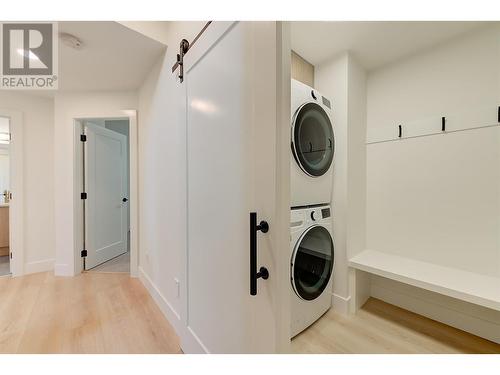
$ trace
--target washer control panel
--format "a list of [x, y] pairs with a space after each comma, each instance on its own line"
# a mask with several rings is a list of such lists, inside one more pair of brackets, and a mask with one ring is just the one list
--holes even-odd
[[316, 222], [327, 219], [331, 217], [331, 210], [330, 206], [323, 206], [319, 207], [313, 207], [298, 209], [293, 209], [291, 212], [291, 227], [299, 227], [304, 224], [308, 224]]
[[318, 219], [318, 215], [317, 211], [313, 210], [310, 214], [311, 220], [316, 221]]
[[315, 221], [328, 218], [331, 216], [331, 212], [329, 207], [325, 207], [327, 208], [320, 208], [311, 210], [310, 215], [311, 220], [314, 221]]
[[323, 208], [321, 209], [322, 217], [323, 219], [328, 218], [331, 216], [331, 211], [330, 207], [325, 207], [327, 208]]

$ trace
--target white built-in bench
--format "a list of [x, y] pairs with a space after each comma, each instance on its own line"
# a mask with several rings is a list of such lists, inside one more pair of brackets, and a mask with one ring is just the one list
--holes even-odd
[[407, 284], [492, 309], [500, 311], [500, 277], [493, 277], [442, 266], [373, 250], [366, 250], [350, 259], [349, 264], [352, 268]]

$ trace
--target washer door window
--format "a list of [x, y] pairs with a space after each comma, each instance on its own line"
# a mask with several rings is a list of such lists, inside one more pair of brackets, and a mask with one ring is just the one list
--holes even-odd
[[309, 175], [315, 177], [321, 176], [327, 172], [333, 160], [334, 152], [334, 136], [331, 122], [326, 112], [320, 105], [311, 102], [303, 105], [296, 114], [293, 126], [293, 136], [292, 149], [295, 159], [303, 171]]
[[313, 300], [322, 294], [328, 283], [332, 272], [334, 259], [334, 248], [332, 239], [328, 230], [321, 226], [317, 225], [312, 227], [305, 232], [297, 244], [293, 255], [292, 264], [292, 273], [293, 277], [292, 281], [293, 287], [298, 296], [305, 300]]

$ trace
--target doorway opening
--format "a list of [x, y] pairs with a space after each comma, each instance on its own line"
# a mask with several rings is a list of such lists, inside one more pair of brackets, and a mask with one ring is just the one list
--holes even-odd
[[83, 270], [90, 272], [130, 273], [130, 171], [130, 118], [93, 118], [80, 120], [81, 161], [82, 181], [81, 197], [83, 210], [82, 228], [83, 234], [83, 244], [81, 254], [83, 261]]
[[0, 117], [0, 276], [10, 275], [11, 273], [10, 251], [9, 206], [11, 196], [10, 191], [10, 149], [10, 118], [6, 117]]

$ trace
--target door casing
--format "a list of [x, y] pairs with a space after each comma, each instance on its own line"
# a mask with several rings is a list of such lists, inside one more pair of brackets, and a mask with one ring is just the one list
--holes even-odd
[[83, 272], [83, 259], [80, 252], [83, 248], [83, 203], [80, 194], [82, 192], [83, 180], [83, 145], [80, 139], [80, 135], [82, 131], [83, 120], [99, 118], [106, 119], [123, 119], [127, 118], [129, 122], [129, 165], [130, 191], [129, 195], [130, 215], [130, 277], [138, 277], [139, 244], [138, 239], [139, 230], [138, 217], [138, 143], [137, 110], [121, 110], [107, 113], [96, 113], [85, 114], [74, 118], [73, 122], [74, 134], [74, 197], [74, 249], [73, 254], [77, 273]]
[[[84, 174], [85, 182], [83, 191], [88, 195], [84, 201], [85, 207], [85, 249], [87, 253], [84, 264], [85, 270], [89, 270], [127, 252], [129, 226], [128, 222], [129, 212], [128, 202], [123, 202], [124, 198], [128, 199], [128, 154], [127, 150], [128, 136], [124, 135], [91, 122], [86, 122], [84, 126], [84, 133], [87, 140], [83, 143], [85, 151]], [[118, 173], [112, 181], [118, 185], [111, 187], [100, 182], [113, 175], [110, 170]], [[98, 236], [99, 231], [107, 225], [115, 224], [119, 216], [119, 227], [110, 226]], [[111, 169], [105, 171], [97, 166], [103, 165], [113, 160], [113, 164], [106, 164]], [[107, 208], [101, 208], [103, 195], [106, 195]], [[112, 229], [120, 229], [119, 242]], [[111, 152], [101, 156], [96, 156], [100, 152]], [[120, 157], [115, 160], [116, 154], [112, 151], [120, 153]], [[104, 142], [106, 146], [99, 147], [100, 142]], [[120, 148], [115, 148], [118, 143]]]
[[19, 111], [0, 109], [0, 116], [10, 118], [10, 127], [11, 139], [9, 151], [10, 163], [10, 190], [12, 194], [12, 199], [9, 205], [9, 242], [10, 252], [14, 255], [10, 261], [10, 269], [13, 277], [22, 276], [24, 272], [24, 181], [23, 177], [24, 171], [24, 136], [23, 113]]

